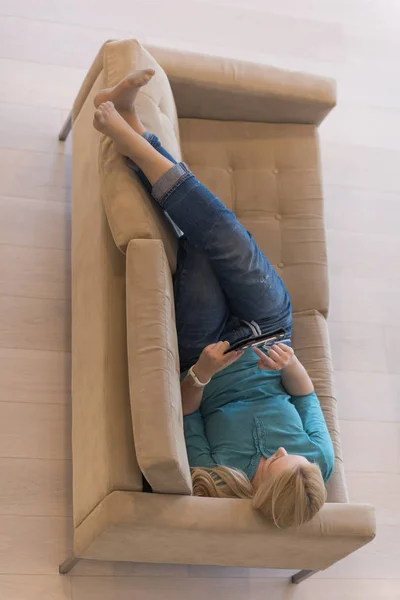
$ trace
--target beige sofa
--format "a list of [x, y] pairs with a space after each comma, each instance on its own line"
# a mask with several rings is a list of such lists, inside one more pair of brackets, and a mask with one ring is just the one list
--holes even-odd
[[[142, 46], [134, 40], [106, 43], [99, 52], [77, 96], [71, 115], [59, 137], [64, 140], [73, 122], [72, 328], [73, 478], [74, 554], [60, 566], [60, 573], [68, 572], [79, 559], [265, 567], [303, 570], [292, 579], [297, 583], [316, 570], [325, 569], [372, 540], [375, 534], [374, 507], [350, 503], [348, 498], [343, 467], [327, 324], [328, 300], [327, 264], [317, 127], [335, 104], [335, 84], [330, 80], [243, 62]], [[279, 530], [252, 509], [250, 501], [191, 497], [191, 480], [183, 436], [178, 357], [171, 273], [175, 270], [177, 240], [175, 230], [116, 153], [111, 142], [92, 128], [93, 98], [97, 90], [114, 84], [132, 69], [153, 66], [157, 74], [138, 96], [139, 112], [146, 126], [154, 131], [177, 159], [182, 155], [194, 173], [234, 211], [276, 267], [290, 291], [294, 308], [293, 345], [313, 379], [335, 447], [335, 471], [328, 485], [328, 502], [312, 521], [299, 528]], [[154, 492], [143, 492], [143, 474]]]

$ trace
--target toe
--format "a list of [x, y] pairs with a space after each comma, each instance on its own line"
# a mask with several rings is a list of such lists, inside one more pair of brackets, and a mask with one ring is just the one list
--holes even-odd
[[144, 72], [143, 78], [144, 82], [148, 82], [154, 75], [155, 74], [155, 70], [153, 69], [146, 69]]
[[99, 123], [103, 121], [103, 112], [101, 108], [102, 105], [100, 105], [99, 108], [97, 108], [94, 114], [94, 117], [95, 121], [99, 122]]
[[104, 94], [104, 90], [103, 90], [97, 94], [94, 99], [94, 104], [95, 108], [98, 108], [102, 102], [103, 100]]
[[96, 112], [95, 111], [95, 115], [98, 114], [98, 118], [102, 118], [104, 119], [109, 114], [110, 110], [109, 106], [110, 102], [108, 101], [107, 101], [100, 104]]
[[128, 75], [127, 81], [128, 85], [133, 88], [137, 88], [144, 85], [152, 78], [155, 73], [155, 69], [146, 69], [142, 70], [136, 71], [129, 76]]

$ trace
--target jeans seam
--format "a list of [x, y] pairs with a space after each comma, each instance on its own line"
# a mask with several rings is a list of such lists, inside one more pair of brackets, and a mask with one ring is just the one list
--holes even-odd
[[[177, 270], [175, 274], [177, 285], [176, 291], [174, 288], [175, 300], [176, 300], [175, 305], [175, 317], [177, 316], [180, 305], [181, 307], [179, 290], [184, 283], [187, 275], [187, 269], [185, 269], [185, 260], [187, 257], [187, 249], [185, 249], [185, 254], [182, 265], [180, 273], [178, 271], [178, 267], [181, 267], [177, 263]], [[178, 254], [177, 258], [179, 258], [179, 251], [183, 249], [181, 246], [178, 250]], [[179, 284], [179, 288], [178, 287]]]

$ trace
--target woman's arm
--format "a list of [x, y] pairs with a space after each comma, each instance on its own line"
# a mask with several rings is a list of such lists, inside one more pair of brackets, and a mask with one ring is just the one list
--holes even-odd
[[[193, 413], [199, 409], [203, 395], [204, 388], [194, 387], [192, 378], [190, 376], [186, 375], [185, 379], [181, 383], [181, 391], [183, 414], [184, 416], [189, 415]], [[209, 379], [206, 377], [202, 377], [198, 371], [195, 364], [193, 371], [200, 381], [204, 382]]]
[[204, 423], [199, 410], [185, 416], [183, 420], [185, 440], [190, 468], [198, 467], [211, 468], [216, 465], [211, 453], [211, 449], [205, 432]]
[[282, 384], [287, 393], [292, 396], [305, 396], [311, 394], [314, 390], [313, 384], [305, 368], [296, 357], [292, 348], [280, 343], [271, 347], [268, 352], [268, 356], [256, 347], [254, 350], [260, 359], [258, 364], [260, 369], [276, 370], [280, 370], [281, 374]]
[[293, 395], [291, 401], [298, 413], [302, 421], [304, 430], [313, 444], [319, 448], [320, 456], [318, 462], [322, 472], [325, 481], [328, 481], [333, 471], [335, 458], [333, 445], [321, 407], [315, 392], [305, 395]]
[[[200, 381], [206, 383], [218, 372], [222, 370], [237, 360], [243, 354], [243, 350], [233, 351], [227, 354], [225, 352], [229, 346], [229, 342], [223, 341], [207, 346], [202, 352], [197, 362], [193, 367], [193, 372]], [[181, 383], [181, 393], [182, 399], [183, 415], [189, 415], [197, 410], [200, 406], [202, 399], [204, 388], [194, 387], [192, 379], [189, 375]]]
[[300, 362], [294, 354], [293, 359], [287, 366], [282, 369], [281, 377], [283, 386], [287, 393], [292, 396], [305, 396], [310, 394], [314, 391], [314, 387], [312, 381], [303, 365]]
[[319, 401], [315, 393], [313, 384], [306, 370], [294, 354], [293, 349], [283, 344], [278, 344], [269, 349], [268, 356], [256, 348], [254, 349], [260, 360], [258, 364], [259, 368], [264, 369], [281, 371], [282, 384], [286, 391], [291, 397], [291, 402], [295, 407], [302, 421], [303, 427], [313, 445], [319, 449], [320, 457], [319, 463], [325, 482], [331, 476], [334, 465], [334, 451], [331, 439]]

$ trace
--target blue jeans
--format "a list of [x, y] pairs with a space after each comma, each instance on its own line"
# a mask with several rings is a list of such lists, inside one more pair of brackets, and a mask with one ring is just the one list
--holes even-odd
[[269, 261], [258, 247], [253, 237], [239, 222], [233, 212], [226, 208], [222, 202], [197, 180], [184, 163], [177, 163], [162, 146], [157, 137], [147, 131], [144, 136], [154, 148], [175, 164], [153, 187], [145, 176], [131, 160], [127, 158], [127, 163], [137, 174], [144, 186], [176, 225], [182, 230], [183, 234], [180, 238], [177, 259], [177, 269], [173, 279], [177, 330], [181, 372], [185, 371], [196, 362], [204, 347], [220, 340], [228, 340], [230, 344], [252, 335], [268, 334], [284, 327], [290, 339], [292, 324], [292, 317], [290, 297], [282, 281]]

